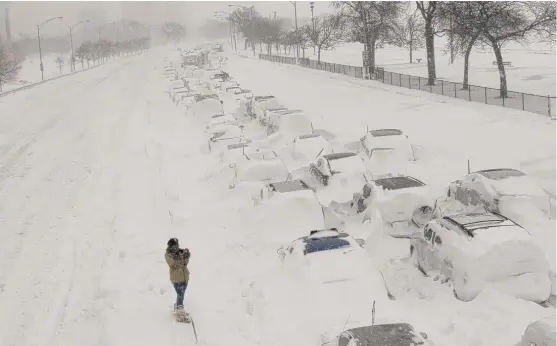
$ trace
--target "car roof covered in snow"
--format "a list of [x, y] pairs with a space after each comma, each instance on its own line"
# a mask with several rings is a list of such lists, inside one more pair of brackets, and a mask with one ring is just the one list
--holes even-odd
[[483, 170], [475, 172], [476, 173], [480, 174], [485, 177], [492, 180], [500, 180], [505, 179], [511, 177], [517, 177], [526, 176], [526, 174], [520, 171], [515, 169], [504, 168], [500, 168], [498, 169], [493, 169]]
[[383, 324], [360, 327], [349, 329], [344, 332], [357, 340], [356, 344], [360, 346], [373, 346], [377, 345], [400, 346], [406, 346], [425, 345], [422, 337], [416, 333], [415, 329], [410, 325], [406, 323], [395, 323], [393, 324]]
[[309, 186], [303, 181], [301, 180], [294, 180], [292, 181], [288, 181], [278, 182], [270, 184], [270, 187], [275, 191], [281, 193], [291, 192], [303, 190], [310, 190]]
[[258, 101], [263, 100], [275, 98], [274, 96], [268, 95], [266, 96], [256, 96], [254, 97], [254, 101]]
[[373, 137], [377, 137], [390, 136], [402, 135], [403, 134], [401, 130], [397, 129], [376, 129], [378, 130], [373, 130], [369, 131]]
[[402, 176], [398, 177], [391, 177], [380, 179], [374, 180], [375, 184], [380, 186], [386, 190], [396, 190], [408, 188], [418, 187], [425, 186], [424, 183], [412, 177], [406, 176]]
[[343, 159], [341, 158], [351, 157], [356, 155], [356, 153], [350, 152], [347, 152], [343, 153], [335, 153], [323, 155], [323, 157], [330, 161], [332, 160]]
[[[465, 231], [469, 236], [474, 237], [477, 230], [490, 228], [514, 226], [513, 228], [517, 228], [522, 229], [519, 225], [499, 214], [487, 212], [488, 213], [468, 214], [460, 214], [452, 216], [445, 216], [443, 219]], [[528, 233], [525, 229], [524, 233]]]

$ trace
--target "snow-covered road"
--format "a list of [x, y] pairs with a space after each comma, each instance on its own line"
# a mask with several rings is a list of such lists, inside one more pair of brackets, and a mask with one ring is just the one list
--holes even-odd
[[[185, 231], [174, 224], [180, 215], [173, 216], [170, 197], [179, 198], [180, 190], [171, 195], [167, 173], [179, 173], [184, 191], [196, 181], [186, 174], [199, 170], [176, 170], [177, 166], [167, 167], [163, 151], [172, 156], [171, 145], [182, 145], [181, 155], [188, 155], [188, 146], [183, 139], [188, 137], [195, 143], [195, 133], [182, 123], [182, 114], [168, 103], [158, 74], [153, 68], [153, 55], [119, 59], [97, 69], [56, 81], [0, 100], [0, 328], [0, 346], [37, 345], [183, 345], [194, 338], [189, 326], [176, 324], [170, 310], [174, 297], [163, 256], [166, 240], [172, 236], [184, 237]], [[192, 250], [192, 277], [196, 276], [197, 257], [203, 258]], [[200, 153], [197, 147], [191, 148], [191, 153]]]

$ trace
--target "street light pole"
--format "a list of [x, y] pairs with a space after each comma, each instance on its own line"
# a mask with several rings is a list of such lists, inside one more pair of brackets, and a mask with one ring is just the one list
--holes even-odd
[[52, 20], [61, 19], [64, 17], [54, 17], [52, 18], [48, 19], [37, 25], [38, 46], [39, 50], [40, 60], [40, 68], [42, 81], [44, 81], [44, 67], [42, 59], [41, 39], [40, 34], [40, 28]]
[[[315, 28], [314, 11], [314, 2], [310, 2], [311, 15], [312, 27], [313, 34], [315, 35]], [[316, 51], [315, 45], [313, 48], [315, 55], [315, 49]]]
[[74, 24], [69, 27], [70, 40], [71, 50], [71, 62], [72, 72], [75, 72], [75, 62], [74, 51], [73, 42], [72, 29], [80, 24], [90, 22], [90, 20], [83, 20], [85, 21], [81, 21]]
[[[298, 33], [298, 29], [297, 14], [297, 6], [296, 1], [290, 1], [291, 4], [293, 4], [295, 12], [295, 27], [296, 33]], [[297, 44], [296, 47], [296, 58], [299, 59], [299, 44]]]

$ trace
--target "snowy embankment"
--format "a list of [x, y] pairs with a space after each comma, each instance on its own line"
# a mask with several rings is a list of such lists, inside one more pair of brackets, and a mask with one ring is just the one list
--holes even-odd
[[[364, 134], [366, 125], [372, 128], [401, 128], [421, 150], [420, 161], [410, 165], [408, 173], [432, 185], [443, 186], [466, 174], [468, 158], [472, 170], [499, 167], [516, 167], [541, 180], [549, 191], [555, 192], [555, 125], [546, 118], [512, 110], [469, 103], [387, 86], [371, 81], [354, 81], [344, 77], [298, 67], [275, 64], [250, 58], [231, 56], [226, 70], [245, 88], [253, 89], [256, 94], [273, 94], [290, 109], [302, 109], [310, 116], [315, 128], [332, 131], [338, 141], [355, 142]], [[372, 234], [368, 241], [368, 250], [382, 265], [386, 280], [393, 293], [408, 311], [404, 317], [429, 334], [432, 340], [441, 345], [507, 345], [517, 343], [528, 324], [536, 319], [554, 314], [554, 308], [545, 309], [536, 304], [517, 299], [487, 288], [474, 301], [465, 303], [455, 299], [451, 286], [423, 277], [408, 259], [409, 245], [407, 240], [399, 240]], [[282, 322], [277, 328], [288, 328], [283, 324], [290, 323], [289, 311], [297, 311], [295, 298], [292, 302], [280, 301], [282, 313], [276, 311], [273, 320]], [[304, 300], [304, 309], [319, 314], [326, 301]], [[365, 234], [377, 229], [378, 225], [359, 224], [348, 227], [353, 233]], [[268, 290], [280, 290], [272, 279], [260, 278], [260, 284]], [[270, 297], [280, 293], [266, 292], [268, 298], [259, 303], [274, 311], [275, 302]], [[290, 277], [295, 281], [296, 275], [291, 272]], [[367, 229], [359, 232], [358, 227]]]

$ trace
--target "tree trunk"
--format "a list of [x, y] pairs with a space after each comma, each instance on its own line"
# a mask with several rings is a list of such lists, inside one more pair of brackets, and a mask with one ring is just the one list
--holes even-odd
[[463, 89], [467, 91], [469, 87], [468, 83], [469, 75], [469, 58], [473, 47], [476, 41], [479, 36], [479, 33], [473, 37], [466, 49], [464, 57], [464, 64], [463, 85]]
[[496, 59], [498, 67], [500, 78], [500, 98], [504, 98], [508, 97], [507, 92], [507, 83], [505, 67], [504, 67], [502, 54], [501, 49], [497, 41], [493, 38], [488, 38], [491, 43]]
[[321, 48], [319, 45], [317, 48], [318, 65], [319, 63], [320, 65], [320, 60]]
[[411, 65], [413, 61], [413, 46], [412, 41], [410, 41], [409, 46], [409, 61]]
[[84, 68], [84, 61], [81, 61], [82, 65], [82, 71]]
[[428, 75], [428, 85], [434, 85], [436, 78], [435, 58], [434, 43], [434, 36], [432, 24], [432, 20], [427, 20], [425, 27], [426, 45], [427, 53]]

